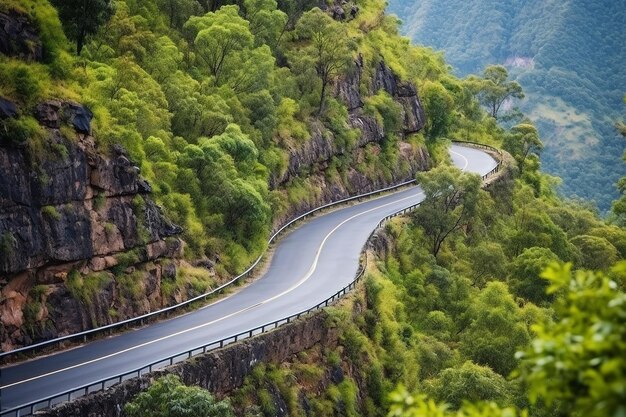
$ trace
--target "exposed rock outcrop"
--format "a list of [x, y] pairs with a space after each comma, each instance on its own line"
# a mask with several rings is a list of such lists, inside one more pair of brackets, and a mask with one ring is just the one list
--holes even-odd
[[90, 123], [93, 115], [88, 108], [80, 104], [68, 101], [53, 100], [49, 100], [39, 104], [36, 108], [36, 116], [41, 124], [49, 128], [58, 129], [62, 123], [72, 125], [78, 133], [87, 134], [91, 133]]
[[348, 74], [341, 80], [335, 84], [335, 96], [342, 100], [346, 105], [349, 111], [353, 111], [363, 106], [360, 89], [362, 78], [364, 64], [362, 55], [359, 55], [355, 61], [353, 67], [349, 69]]
[[[163, 268], [172, 268], [160, 260], [181, 257], [183, 244], [176, 236], [182, 232], [181, 228], [171, 223], [148, 196], [151, 186], [139, 175], [139, 169], [118, 146], [110, 157], [97, 151], [93, 137], [89, 136], [91, 112], [80, 104], [57, 100], [49, 100], [37, 106], [35, 115], [42, 126], [46, 127], [47, 136], [35, 146], [13, 146], [10, 141], [0, 143], [0, 237], [0, 338], [3, 351], [40, 339], [83, 330], [114, 321], [108, 309], [116, 305], [116, 316], [128, 317], [160, 307], [164, 303], [159, 290]], [[123, 269], [117, 273], [132, 274], [134, 282], [127, 285], [133, 288], [135, 299], [129, 300], [110, 269], [116, 267]], [[59, 128], [64, 125], [72, 126], [77, 133], [72, 137], [66, 137]], [[96, 288], [90, 294], [83, 288]]]
[[292, 179], [306, 172], [307, 181], [320, 191], [315, 198], [297, 202], [290, 207], [284, 215], [275, 219], [274, 227], [282, 225], [292, 217], [310, 210], [314, 207], [357, 194], [372, 191], [414, 178], [415, 174], [430, 167], [430, 158], [425, 147], [416, 147], [402, 140], [397, 144], [400, 162], [387, 173], [365, 172], [350, 167], [342, 178], [332, 178], [324, 173], [334, 157], [349, 153], [356, 167], [371, 154], [381, 153], [381, 147], [386, 138], [384, 128], [375, 117], [365, 114], [363, 110], [365, 98], [363, 90], [372, 95], [384, 89], [403, 109], [403, 124], [401, 134], [405, 136], [421, 131], [425, 124], [424, 110], [415, 86], [411, 83], [404, 82], [382, 61], [375, 67], [374, 76], [371, 80], [363, 80], [364, 68], [363, 56], [359, 55], [345, 76], [334, 84], [334, 96], [345, 104], [349, 112], [347, 121], [349, 127], [358, 131], [358, 137], [353, 147], [349, 149], [343, 149], [338, 146], [332, 133], [317, 121], [311, 123], [311, 138], [304, 143], [296, 146], [290, 152], [287, 170], [282, 177], [273, 179], [271, 186], [279, 189]]
[[426, 120], [424, 110], [418, 95], [416, 87], [411, 83], [401, 81], [382, 60], [377, 66], [373, 83], [373, 87], [374, 93], [382, 89], [392, 96], [396, 101], [402, 105], [404, 112], [404, 124], [403, 126], [405, 134], [414, 133], [420, 131], [425, 125]]
[[[334, 84], [334, 95], [345, 104], [349, 112], [348, 121], [349, 127], [359, 130], [359, 136], [355, 145], [354, 149], [341, 149], [336, 145], [332, 134], [318, 121], [311, 122], [311, 139], [304, 143], [293, 148], [290, 153], [287, 171], [281, 178], [274, 178], [271, 184], [275, 187], [285, 183], [296, 176], [305, 169], [309, 169], [315, 165], [321, 165], [322, 169], [333, 156], [340, 155], [346, 152], [358, 152], [359, 148], [371, 143], [381, 143], [385, 138], [384, 128], [376, 119], [363, 113], [364, 99], [361, 94], [362, 89], [364, 65], [363, 58], [360, 54], [345, 76]], [[424, 127], [425, 123], [424, 111], [414, 84], [402, 82], [382, 60], [376, 67], [374, 79], [370, 83], [370, 93], [375, 94], [382, 89], [395, 99], [403, 108], [403, 131], [405, 135], [418, 132]], [[420, 156], [428, 156], [423, 151]], [[428, 163], [422, 165], [428, 167]]]
[[38, 35], [38, 30], [32, 23], [27, 16], [16, 12], [10, 12], [8, 13], [0, 13], [0, 54], [16, 57], [28, 61], [41, 61], [42, 57], [42, 43]]
[[16, 116], [17, 116], [17, 109], [16, 105], [12, 102], [3, 98], [0, 97], [0, 119], [12, 118]]

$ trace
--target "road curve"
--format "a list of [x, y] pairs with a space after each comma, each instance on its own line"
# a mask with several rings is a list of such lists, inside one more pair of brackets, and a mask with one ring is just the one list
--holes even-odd
[[[86, 384], [138, 368], [161, 358], [169, 357], [187, 349], [202, 345], [308, 309], [334, 294], [353, 280], [358, 268], [360, 252], [369, 234], [383, 217], [424, 200], [420, 186], [415, 186], [394, 193], [322, 215], [299, 227], [284, 237], [276, 246], [273, 257], [264, 275], [234, 294], [193, 312], [112, 337], [92, 342], [77, 348], [12, 366], [2, 368], [0, 373], [1, 409], [6, 410], [44, 398]], [[455, 165], [464, 170], [484, 175], [492, 170], [497, 163], [488, 153], [474, 148], [452, 145], [450, 154]]]

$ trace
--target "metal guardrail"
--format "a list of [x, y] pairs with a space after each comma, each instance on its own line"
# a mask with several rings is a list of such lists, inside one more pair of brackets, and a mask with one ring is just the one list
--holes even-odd
[[229, 344], [261, 334], [293, 321], [303, 316], [328, 306], [341, 298], [350, 291], [354, 289], [363, 276], [367, 267], [367, 258], [365, 251], [370, 239], [385, 222], [396, 216], [408, 213], [421, 204], [417, 203], [387, 216], [381, 219], [374, 230], [370, 233], [361, 252], [360, 265], [354, 280], [336, 293], [310, 308], [284, 318], [270, 322], [242, 332], [176, 354], [164, 359], [159, 360], [127, 372], [79, 386], [52, 396], [0, 412], [0, 417], [19, 417], [31, 415], [37, 411], [70, 401], [79, 397], [104, 390], [129, 379], [141, 376], [156, 370], [178, 363], [193, 357], [225, 346]]
[[[31, 415], [37, 411], [92, 393], [102, 391], [126, 380], [140, 376], [164, 367], [169, 366], [215, 349], [222, 348], [229, 344], [261, 334], [293, 321], [312, 312], [328, 306], [342, 297], [355, 287], [363, 276], [367, 267], [367, 258], [365, 251], [370, 239], [385, 222], [392, 218], [412, 211], [421, 204], [417, 203], [386, 216], [381, 219], [374, 230], [370, 233], [362, 250], [359, 268], [354, 280], [349, 284], [325, 300], [310, 308], [289, 316], [219, 340], [211, 342], [151, 363], [142, 367], [120, 374], [77, 387], [52, 396], [0, 412], [0, 417], [19, 417]], [[297, 221], [305, 218], [315, 212], [334, 205], [391, 190], [413, 183], [415, 179], [395, 186], [345, 199], [319, 207], [295, 218], [283, 226], [271, 236], [270, 242], [288, 227]], [[482, 177], [484, 179], [498, 171], [501, 165], [501, 160], [499, 160], [496, 167]], [[499, 150], [485, 145], [462, 142], [464, 144], [485, 146], [501, 155]], [[246, 272], [258, 264], [259, 259]]]
[[[86, 342], [88, 336], [124, 327], [124, 326], [143, 325], [146, 320], [153, 319], [159, 316], [164, 316], [173, 311], [187, 306], [195, 302], [202, 300], [219, 293], [226, 288], [249, 276], [262, 260], [264, 254], [261, 254], [249, 268], [229, 281], [215, 288], [210, 291], [187, 300], [183, 302], [132, 318], [107, 325], [52, 339], [5, 352], [0, 352], [0, 361], [9, 356], [30, 351], [34, 351], [51, 345], [81, 338]], [[291, 226], [300, 221], [314, 214], [327, 208], [394, 190], [415, 182], [415, 180], [411, 180], [396, 185], [351, 197], [346, 198], [320, 206], [294, 218], [281, 227], [272, 234], [268, 241], [268, 247], [283, 232]]]
[[502, 151], [501, 150], [490, 145], [480, 143], [476, 142], [460, 140], [452, 140], [453, 143], [460, 144], [462, 145], [475, 147], [477, 148], [489, 150], [496, 153], [501, 156], [502, 155]]
[[454, 140], [453, 143], [462, 145], [463, 146], [472, 147], [487, 150], [493, 152], [497, 154], [499, 158], [498, 158], [496, 166], [492, 170], [485, 174], [481, 177], [483, 181], [495, 173], [499, 171], [502, 165], [502, 151], [499, 149], [492, 146], [475, 142], [470, 141]]

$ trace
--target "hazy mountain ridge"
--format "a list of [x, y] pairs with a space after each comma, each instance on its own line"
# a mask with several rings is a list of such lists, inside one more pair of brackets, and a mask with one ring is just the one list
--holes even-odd
[[605, 211], [617, 195], [614, 184], [625, 172], [621, 159], [623, 143], [614, 128], [615, 121], [622, 117], [624, 109], [622, 98], [626, 89], [626, 70], [622, 64], [626, 56], [626, 12], [626, 1], [533, 1], [487, 2], [449, 0], [436, 2], [432, 1], [392, 0], [388, 9], [404, 19], [403, 32], [415, 41], [445, 51], [446, 58], [460, 75], [480, 72], [486, 64], [504, 63], [523, 86], [527, 97], [521, 107], [539, 126], [546, 145], [542, 158], [545, 171], [562, 177], [564, 194], [594, 201]]

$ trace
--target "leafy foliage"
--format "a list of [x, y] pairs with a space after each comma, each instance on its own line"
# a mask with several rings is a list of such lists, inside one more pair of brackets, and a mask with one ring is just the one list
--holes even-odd
[[100, 26], [105, 23], [110, 18], [113, 13], [113, 9], [110, 0], [52, 0], [53, 5], [59, 10], [59, 17], [63, 23], [65, 32], [68, 38], [76, 42], [76, 49], [77, 55], [80, 55], [84, 45], [88, 36], [96, 34]]
[[539, 137], [539, 134], [536, 128], [531, 122], [527, 120], [515, 126], [506, 134], [503, 143], [503, 148], [513, 155], [517, 162], [520, 170], [523, 174], [526, 163], [528, 157], [538, 160], [540, 152], [543, 148], [543, 144]]
[[417, 179], [424, 192], [425, 200], [416, 211], [414, 216], [415, 222], [421, 225], [429, 238], [432, 255], [437, 256], [444, 242], [450, 234], [461, 229], [468, 224], [476, 213], [481, 179], [477, 175], [466, 174], [453, 167], [440, 166], [426, 173], [418, 174]]
[[443, 371], [436, 379], [428, 389], [431, 393], [432, 397], [438, 401], [443, 402], [457, 409], [461, 407], [462, 402], [495, 401], [502, 403], [506, 403], [510, 402], [509, 393], [510, 388], [503, 377], [488, 367], [479, 366], [467, 360], [460, 368], [449, 368]]
[[149, 410], [151, 416], [158, 417], [227, 417], [234, 416], [230, 403], [226, 401], [216, 401], [212, 395], [207, 391], [198, 387], [191, 387], [183, 385], [178, 376], [170, 374], [155, 381], [148, 390], [139, 394], [130, 402], [125, 405], [124, 410], [129, 417], [142, 417]]
[[481, 78], [470, 76], [469, 80], [473, 89], [478, 96], [481, 103], [487, 107], [491, 116], [497, 119], [503, 104], [508, 100], [513, 98], [520, 99], [524, 98], [521, 85], [517, 82], [508, 80], [508, 71], [503, 65], [493, 65], [486, 67]]
[[318, 109], [318, 114], [322, 113], [328, 85], [332, 79], [344, 71], [351, 59], [351, 55], [347, 38], [347, 33], [345, 27], [334, 20], [327, 14], [318, 8], [314, 8], [302, 15], [297, 24], [295, 30], [296, 39], [307, 41], [308, 45], [303, 48], [299, 48], [294, 51], [290, 58], [294, 66], [304, 72], [306, 67], [311, 66], [314, 70], [321, 83], [321, 88]]
[[457, 411], [452, 411], [444, 404], [437, 403], [423, 395], [411, 396], [405, 388], [401, 387], [392, 393], [390, 397], [392, 403], [388, 415], [390, 417], [518, 417], [525, 417], [529, 414], [525, 412], [518, 412], [514, 407], [502, 408], [494, 403], [481, 403], [475, 404], [469, 403], [465, 403], [461, 409]]
[[543, 277], [551, 283], [547, 293], [560, 294], [554, 306], [558, 319], [553, 322], [539, 323], [533, 328], [537, 335], [531, 346], [518, 356], [522, 358], [521, 375], [529, 385], [530, 398], [534, 403], [541, 399], [550, 404], [558, 401], [564, 413], [574, 416], [619, 416], [625, 412], [626, 395], [625, 384], [626, 379], [625, 342], [626, 296], [624, 292], [624, 284], [626, 276], [626, 264], [620, 262], [607, 273], [579, 270], [573, 272], [571, 264], [562, 265], [554, 264], [544, 272]]

